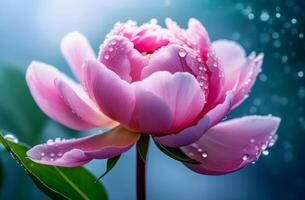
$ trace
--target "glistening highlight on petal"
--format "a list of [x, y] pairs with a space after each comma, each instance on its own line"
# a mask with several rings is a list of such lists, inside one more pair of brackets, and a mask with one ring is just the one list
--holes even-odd
[[93, 159], [102, 159], [114, 157], [126, 151], [134, 145], [140, 137], [140, 134], [135, 133], [131, 132], [120, 126], [119, 126], [109, 131], [101, 134], [78, 139], [63, 140], [59, 138], [54, 140], [50, 140], [45, 144], [41, 144], [34, 147], [27, 152], [27, 155], [34, 161], [38, 163], [50, 165], [61, 166], [65, 166], [69, 167], [82, 165], [88, 162]]

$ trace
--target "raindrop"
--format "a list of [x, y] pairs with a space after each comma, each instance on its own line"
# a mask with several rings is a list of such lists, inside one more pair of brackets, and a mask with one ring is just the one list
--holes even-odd
[[203, 152], [201, 156], [204, 158], [207, 158], [208, 154], [205, 152]]
[[54, 153], [50, 153], [50, 157], [54, 157], [56, 155]]
[[255, 139], [253, 138], [251, 138], [250, 141], [250, 143], [255, 143]]
[[267, 150], [265, 150], [261, 153], [266, 156], [269, 155], [269, 151]]
[[51, 139], [50, 139], [48, 140], [47, 141], [47, 145], [53, 145], [54, 143], [55, 142]]
[[243, 161], [247, 161], [249, 157], [249, 156], [245, 154], [246, 155], [243, 155], [242, 159]]
[[178, 53], [181, 58], [182, 56], [182, 58], [186, 56], [187, 52], [183, 49], [180, 49]]
[[11, 134], [6, 134], [4, 137], [4, 139], [8, 140], [14, 143], [18, 143], [18, 139], [15, 135]]
[[45, 153], [43, 151], [40, 155], [42, 156], [40, 157], [44, 157], [45, 155]]
[[107, 54], [106, 53], [104, 57], [107, 61], [109, 59], [109, 55]]
[[197, 152], [201, 152], [204, 151], [200, 148], [196, 149], [199, 151]]
[[108, 50], [110, 52], [111, 52], [115, 49], [113, 47], [109, 47]]

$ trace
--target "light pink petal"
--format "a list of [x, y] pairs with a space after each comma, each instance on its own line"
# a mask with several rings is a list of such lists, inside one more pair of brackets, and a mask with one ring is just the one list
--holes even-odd
[[134, 114], [135, 120], [133, 120], [139, 122], [140, 130], [145, 133], [164, 134], [170, 132], [176, 132], [186, 127], [193, 122], [202, 110], [205, 102], [205, 97], [195, 77], [188, 73], [180, 72], [173, 74], [164, 71], [162, 72], [157, 72], [140, 82], [133, 83], [136, 93], [136, 105]]
[[225, 80], [223, 94], [225, 91], [232, 90], [234, 91], [234, 107], [238, 106], [246, 97], [254, 83], [259, 72], [260, 72], [263, 58], [263, 54], [260, 54], [257, 56], [253, 53], [247, 57], [246, 53], [242, 47], [238, 44], [233, 41], [225, 40], [218, 40], [213, 43], [213, 47], [215, 50], [217, 55], [222, 62], [223, 67], [225, 75]]
[[134, 48], [133, 43], [129, 41], [126, 37], [120, 36], [113, 36], [108, 39], [105, 42], [101, 47], [98, 60], [121, 77], [121, 79], [125, 80], [129, 82], [141, 79], [140, 78], [141, 73], [143, 66], [147, 65], [148, 59], [141, 54]]
[[117, 22], [114, 27], [108, 35], [109, 37], [111, 36], [118, 35], [123, 36], [131, 40], [133, 34], [137, 29], [138, 28], [135, 21], [130, 20], [124, 23]]
[[165, 71], [169, 72], [173, 74], [177, 72], [187, 72], [191, 74], [197, 78], [200, 83], [200, 85], [205, 92], [206, 97], [207, 95], [208, 84], [207, 67], [203, 64], [202, 60], [192, 49], [175, 44], [173, 44], [163, 47], [153, 53], [150, 57], [150, 59], [147, 67], [144, 68], [142, 72], [142, 79], [143, 79], [156, 72], [161, 71]]
[[268, 116], [263, 117], [261, 116], [248, 116], [242, 118], [229, 120], [218, 125], [210, 129], [196, 142], [188, 146], [181, 148], [186, 154], [202, 163], [198, 165], [183, 163], [188, 167], [196, 172], [203, 174], [216, 175], [224, 174], [232, 172], [244, 167], [251, 162], [255, 162], [263, 151], [265, 151], [268, 146], [272, 146], [275, 142], [276, 138], [275, 133], [278, 128], [281, 118]]
[[168, 136], [156, 137], [154, 139], [155, 141], [166, 146], [173, 147], [179, 147], [188, 145], [196, 141], [205, 134], [206, 130], [213, 126], [223, 119], [231, 109], [233, 98], [232, 92], [228, 92], [227, 96], [223, 103], [218, 105], [207, 113], [193, 126], [191, 126], [175, 134], [167, 135]]
[[34, 147], [27, 152], [27, 156], [32, 160], [38, 163], [50, 165], [71, 167], [75, 166], [79, 166], [84, 164], [94, 159], [102, 159], [114, 157], [119, 155], [126, 151], [134, 145], [140, 137], [140, 134], [134, 133], [127, 130], [119, 126], [105, 133], [100, 134], [93, 136], [86, 137], [78, 139], [73, 139], [56, 141], [48, 141], [47, 144], [41, 144]]
[[102, 112], [111, 118], [123, 124], [128, 124], [132, 116], [134, 110], [135, 104], [135, 95], [133, 91], [130, 87], [129, 83], [123, 80], [115, 73], [109, 69], [104, 65], [95, 60], [91, 60], [85, 62], [83, 69], [83, 84], [90, 96], [98, 105]]
[[257, 57], [254, 53], [252, 55], [251, 53], [247, 59], [247, 60], [240, 73], [239, 81], [234, 92], [234, 107], [238, 106], [241, 103], [245, 100], [249, 93], [256, 80], [257, 76], [260, 72], [263, 61], [264, 56], [261, 52]]
[[[26, 74], [26, 80], [33, 97], [38, 105], [48, 116], [57, 121], [73, 129], [80, 130], [85, 130], [90, 129], [96, 127], [96, 123], [92, 124], [86, 119], [81, 117], [76, 114], [77, 110], [73, 110], [77, 107], [76, 106], [70, 107], [71, 105], [66, 103], [62, 97], [59, 88], [55, 84], [55, 80], [57, 79], [61, 80], [66, 83], [71, 83], [72, 81], [67, 77], [52, 66], [43, 63], [37, 62], [32, 62], [29, 67]], [[82, 111], [85, 116], [85, 112], [89, 111], [92, 109], [89, 105], [82, 101], [82, 106], [86, 107], [86, 110]], [[81, 98], [75, 93], [74, 97]]]
[[191, 18], [188, 23], [188, 28], [186, 31], [186, 36], [187, 38], [191, 38], [194, 44], [192, 46], [200, 50], [201, 52], [206, 50], [210, 44], [208, 33], [202, 24], [197, 19]]
[[58, 77], [55, 81], [55, 87], [57, 87], [61, 96], [66, 104], [73, 110], [76, 115], [93, 125], [97, 127], [109, 128], [119, 124], [118, 123], [112, 120], [99, 111], [98, 107], [95, 104], [89, 97], [87, 94], [80, 85], [74, 82], [67, 79], [61, 78], [63, 77]]
[[94, 51], [93, 51], [91, 46], [86, 37], [81, 34], [77, 32], [74, 32], [67, 34], [63, 39], [61, 43], [61, 51], [71, 67], [73, 71], [80, 80], [81, 76], [81, 68], [84, 63], [85, 59], [94, 59], [95, 57]]
[[239, 80], [240, 73], [245, 64], [247, 60], [246, 56], [246, 52], [244, 50], [240, 45], [233, 41], [225, 40], [216, 40], [218, 41], [213, 42], [213, 47], [215, 50], [217, 55], [220, 59], [221, 60], [225, 75], [225, 91], [232, 90], [235, 88]]

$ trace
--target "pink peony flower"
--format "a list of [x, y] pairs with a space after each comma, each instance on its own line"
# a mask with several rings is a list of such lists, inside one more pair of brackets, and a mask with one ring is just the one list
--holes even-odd
[[182, 29], [170, 19], [166, 20], [167, 29], [161, 27], [153, 20], [149, 23], [139, 26], [130, 21], [122, 24], [118, 23], [109, 34], [100, 48], [97, 59], [86, 37], [77, 32], [70, 33], [62, 40], [61, 50], [81, 84], [77, 83], [60, 72], [52, 66], [38, 62], [32, 62], [27, 70], [26, 79], [32, 94], [39, 107], [49, 116], [55, 120], [73, 129], [82, 130], [105, 127], [114, 127], [110, 132], [78, 139], [48, 141], [47, 144], [37, 145], [27, 153], [31, 159], [39, 163], [61, 166], [78, 166], [86, 163], [93, 159], [101, 159], [113, 157], [123, 153], [133, 146], [138, 140], [141, 134], [150, 134], [156, 142], [165, 146], [179, 148], [192, 158], [202, 164], [184, 164], [189, 168], [199, 173], [216, 175], [235, 171], [256, 160], [267, 147], [273, 145], [275, 141], [275, 134], [280, 122], [279, 117], [265, 116], [250, 116], [221, 122], [228, 112], [240, 104], [247, 96], [261, 68], [263, 55], [253, 53], [247, 56], [243, 48], [234, 42], [226, 40], [210, 41], [207, 32], [200, 22], [195, 19], [190, 19], [186, 30]]

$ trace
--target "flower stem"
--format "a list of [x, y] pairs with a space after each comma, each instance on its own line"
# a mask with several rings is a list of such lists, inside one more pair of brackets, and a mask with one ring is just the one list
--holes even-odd
[[146, 172], [145, 166], [146, 168], [145, 162], [141, 157], [138, 151], [137, 152], [137, 158], [136, 175], [137, 193], [137, 200], [145, 200], [146, 198], [146, 192], [145, 183], [146, 175], [145, 170]]

